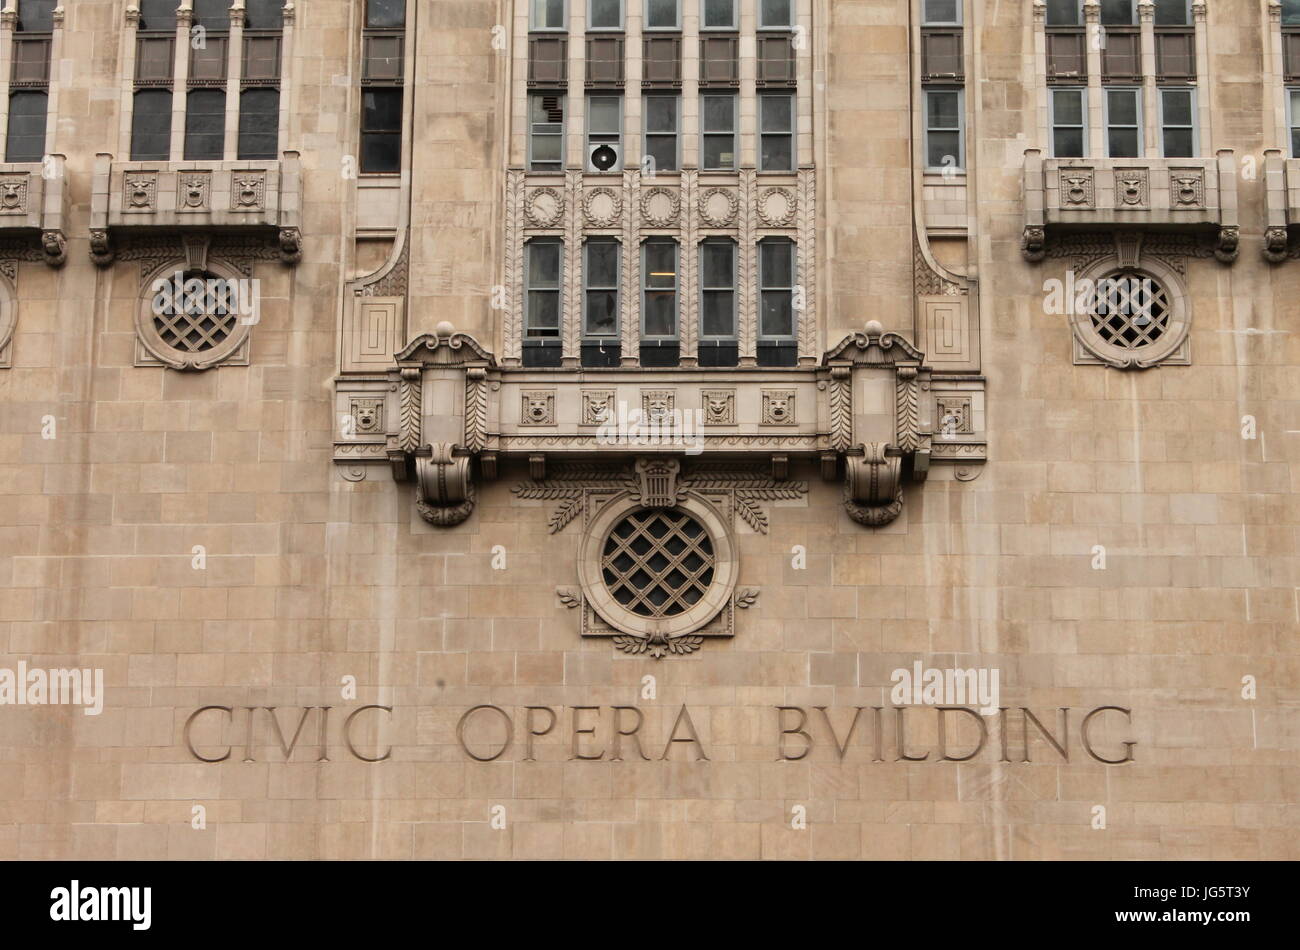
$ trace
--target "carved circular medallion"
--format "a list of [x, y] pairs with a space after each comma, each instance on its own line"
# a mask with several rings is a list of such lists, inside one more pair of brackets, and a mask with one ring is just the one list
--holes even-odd
[[604, 621], [615, 628], [640, 636], [677, 636], [699, 629], [718, 615], [734, 592], [737, 575], [733, 544], [725, 523], [710, 505], [688, 493], [669, 508], [645, 508], [626, 495], [605, 505], [590, 525], [579, 560], [579, 576], [587, 602]]
[[185, 269], [177, 262], [165, 263], [155, 270], [146, 281], [136, 320], [137, 339], [149, 355], [166, 366], [184, 370], [201, 370], [217, 365], [233, 357], [247, 338], [253, 321], [245, 318], [255, 313], [255, 299], [249, 296], [248, 281], [223, 264], [209, 260], [207, 270]]
[[1177, 273], [1156, 258], [1144, 258], [1141, 268], [1116, 267], [1117, 260], [1111, 256], [1085, 268], [1077, 279], [1092, 282], [1092, 288], [1084, 298], [1082, 306], [1071, 307], [1070, 321], [1077, 345], [1076, 362], [1081, 354], [1119, 368], [1146, 368], [1166, 360], [1186, 363], [1187, 355], [1184, 347], [1190, 327], [1188, 302]]
[[679, 224], [680, 212], [680, 198], [676, 192], [662, 187], [655, 187], [644, 192], [641, 199], [641, 212], [645, 224], [652, 227], [671, 227]]
[[545, 228], [554, 227], [559, 223], [564, 209], [564, 198], [556, 188], [543, 187], [532, 190], [525, 201], [524, 215], [527, 221], [532, 227]]
[[731, 226], [735, 222], [739, 207], [739, 201], [735, 189], [715, 188], [706, 189], [701, 195], [698, 206], [701, 220], [706, 226], [719, 228]]
[[622, 212], [622, 200], [620, 195], [612, 189], [604, 186], [588, 190], [584, 197], [584, 212], [588, 226], [603, 228], [613, 226], [618, 222]]
[[760, 219], [764, 225], [771, 227], [787, 227], [793, 222], [797, 209], [797, 201], [791, 189], [780, 187], [773, 187], [760, 192], [757, 210]]

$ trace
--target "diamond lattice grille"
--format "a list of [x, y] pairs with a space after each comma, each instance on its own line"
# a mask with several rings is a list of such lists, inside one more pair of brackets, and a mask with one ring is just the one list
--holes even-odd
[[238, 308], [231, 283], [198, 271], [184, 274], [186, 285], [194, 278], [203, 282], [203, 289], [177, 294], [176, 299], [169, 301], [154, 314], [154, 325], [163, 342], [171, 348], [186, 352], [202, 352], [218, 346], [232, 334], [238, 314]]
[[602, 573], [605, 584], [616, 601], [628, 610], [641, 616], [653, 618], [675, 616], [690, 608], [706, 594], [713, 580], [715, 559], [713, 545], [705, 529], [689, 515], [679, 509], [635, 511], [616, 525], [606, 540], [602, 555]]
[[1093, 309], [1089, 316], [1095, 331], [1104, 342], [1128, 349], [1135, 349], [1153, 344], [1167, 331], [1171, 314], [1167, 294], [1164, 288], [1149, 277], [1132, 274], [1121, 274], [1098, 281]]

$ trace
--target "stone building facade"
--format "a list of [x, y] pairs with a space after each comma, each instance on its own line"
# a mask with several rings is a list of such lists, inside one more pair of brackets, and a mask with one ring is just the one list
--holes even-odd
[[1253, 0], [67, 0], [4, 0], [0, 20], [0, 531], [0, 854], [12, 858], [1291, 858], [1300, 857], [1300, 583], [1296, 389], [1300, 384], [1300, 3]]

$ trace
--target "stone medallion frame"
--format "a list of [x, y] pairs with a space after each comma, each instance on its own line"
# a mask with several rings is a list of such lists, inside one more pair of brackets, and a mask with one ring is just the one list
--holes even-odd
[[1127, 275], [1152, 278], [1164, 290], [1169, 312], [1168, 327], [1159, 339], [1149, 344], [1134, 348], [1122, 347], [1104, 340], [1092, 325], [1090, 313], [1079, 311], [1072, 300], [1068, 309], [1073, 342], [1073, 363], [1078, 364], [1102, 364], [1119, 369], [1147, 369], [1159, 364], [1190, 365], [1190, 304], [1182, 277], [1174, 268], [1155, 256], [1144, 254], [1135, 265], [1122, 262], [1117, 255], [1109, 255], [1094, 261], [1075, 275], [1076, 282], [1087, 279], [1095, 282], [1106, 278]]
[[144, 280], [135, 322], [137, 349], [135, 362], [137, 366], [160, 365], [183, 371], [199, 371], [223, 364], [248, 365], [251, 322], [245, 322], [243, 315], [237, 313], [232, 330], [220, 343], [208, 350], [190, 352], [178, 349], [164, 342], [154, 323], [153, 302], [156, 295], [155, 284], [159, 279], [169, 279], [173, 274], [197, 269], [218, 278], [235, 282], [237, 286], [250, 281], [246, 275], [227, 263], [209, 258], [196, 268], [183, 257], [167, 261], [150, 272]]
[[587, 604], [607, 624], [614, 629], [648, 641], [665, 641], [700, 631], [731, 604], [739, 572], [735, 543], [729, 523], [704, 497], [694, 492], [682, 492], [666, 510], [679, 510], [691, 516], [704, 530], [713, 548], [714, 570], [712, 584], [696, 604], [671, 617], [652, 618], [635, 613], [619, 604], [607, 587], [603, 575], [603, 551], [610, 533], [630, 514], [647, 509], [636, 492], [620, 492], [608, 499], [587, 525], [578, 558], [579, 581]]

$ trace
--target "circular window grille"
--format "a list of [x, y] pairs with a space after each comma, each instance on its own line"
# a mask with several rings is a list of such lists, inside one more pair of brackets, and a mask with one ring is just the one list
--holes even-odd
[[1152, 345], [1168, 331], [1172, 311], [1165, 288], [1149, 276], [1130, 273], [1120, 273], [1098, 280], [1093, 305], [1089, 315], [1094, 331], [1106, 343], [1125, 349], [1134, 349]]
[[706, 595], [714, 580], [715, 554], [713, 542], [704, 527], [688, 513], [680, 509], [636, 510], [616, 524], [606, 539], [601, 555], [601, 574], [609, 593], [619, 605], [637, 615], [649, 618], [674, 617], [690, 609]]
[[203, 271], [189, 271], [184, 274], [183, 290], [155, 309], [154, 326], [164, 345], [179, 351], [193, 353], [211, 350], [227, 340], [234, 331], [239, 312], [234, 283]]

